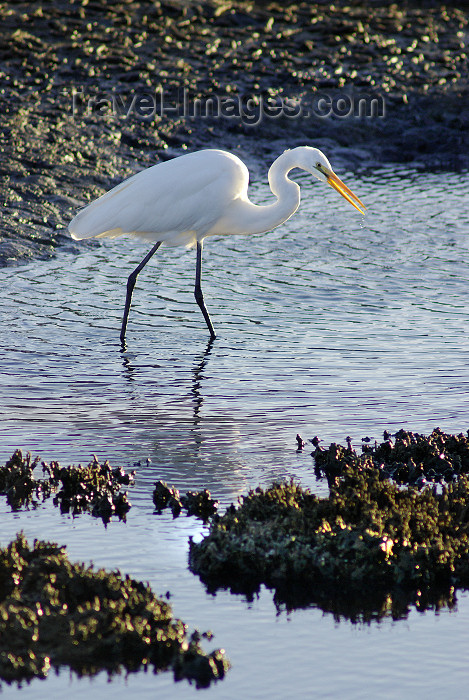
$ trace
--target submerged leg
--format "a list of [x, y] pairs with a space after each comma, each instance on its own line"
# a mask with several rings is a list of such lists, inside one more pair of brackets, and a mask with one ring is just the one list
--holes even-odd
[[139, 273], [158, 249], [161, 245], [161, 241], [156, 243], [150, 251], [128, 278], [126, 299], [122, 324], [120, 336], [121, 343], [124, 344], [127, 324], [131, 303], [133, 290]]
[[212, 340], [216, 338], [216, 336], [211, 321], [210, 317], [204, 303], [204, 299], [201, 284], [202, 256], [203, 245], [202, 241], [197, 241], [197, 248], [196, 275], [194, 295], [197, 302], [201, 310], [209, 330]]

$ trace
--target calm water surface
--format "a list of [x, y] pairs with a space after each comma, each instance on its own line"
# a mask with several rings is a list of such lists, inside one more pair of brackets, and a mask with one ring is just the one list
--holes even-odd
[[[314, 608], [278, 614], [267, 590], [251, 603], [225, 592], [211, 598], [187, 568], [188, 536], [200, 537], [203, 527], [194, 519], [153, 515], [151, 496], [153, 480], [161, 477], [183, 490], [207, 486], [226, 505], [253, 486], [291, 475], [325, 495], [326, 485], [315, 481], [309, 450], [296, 454], [295, 434], [343, 442], [344, 436], [382, 438], [382, 431], [405, 427], [426, 433], [436, 426], [459, 433], [469, 428], [469, 346], [466, 335], [469, 316], [469, 222], [466, 175], [386, 169], [372, 175], [341, 174], [370, 208], [365, 220], [332, 191], [301, 177], [303, 200], [299, 213], [277, 230], [267, 235], [206, 240], [204, 263], [205, 299], [219, 337], [210, 346], [205, 323], [192, 297], [195, 251], [161, 249], [139, 278], [128, 328], [128, 349], [122, 353], [118, 338], [127, 276], [149, 249], [145, 244], [123, 239], [84, 249], [80, 255], [62, 250], [54, 260], [0, 271], [3, 292], [0, 304], [3, 356], [0, 392], [0, 449], [2, 462], [17, 446], [63, 463], [88, 462], [92, 452], [116, 465], [140, 463], [127, 524], [111, 523], [107, 529], [90, 517], [66, 518], [47, 505], [35, 511], [15, 514], [0, 500], [1, 545], [23, 528], [28, 536], [53, 539], [68, 546], [70, 557], [121, 570], [151, 583], [156, 593], [172, 592], [174, 611], [191, 626], [213, 630], [215, 637], [205, 648], [224, 647], [234, 666], [226, 680], [204, 692], [173, 681], [171, 675], [138, 674], [108, 683], [104, 674], [89, 682], [64, 673], [21, 689], [4, 688], [3, 695], [40, 698], [66, 692], [71, 700], [87, 696], [120, 698], [130, 691], [142, 698], [202, 696], [215, 699], [308, 697], [327, 698], [459, 698], [466, 694], [469, 597], [460, 593], [456, 612], [412, 613], [404, 621], [355, 625]], [[257, 187], [252, 197], [267, 202], [267, 188]]]

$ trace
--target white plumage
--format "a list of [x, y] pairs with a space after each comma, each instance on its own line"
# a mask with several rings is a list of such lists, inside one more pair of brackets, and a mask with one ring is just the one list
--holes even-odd
[[[137, 236], [153, 242], [161, 241], [171, 246], [185, 245], [195, 246], [198, 234], [207, 233], [224, 215], [231, 202], [238, 197], [247, 199], [248, 170], [242, 161], [234, 155], [217, 150], [206, 150], [185, 155], [153, 166], [136, 174], [115, 187], [79, 212], [68, 226], [73, 239], [96, 237], [115, 238], [124, 234]], [[203, 153], [203, 165], [200, 159]]]
[[206, 236], [259, 233], [270, 231], [288, 219], [298, 208], [300, 201], [300, 187], [287, 176], [294, 167], [304, 170], [332, 186], [358, 210], [363, 213], [364, 205], [335, 174], [323, 153], [317, 149], [305, 146], [285, 151], [272, 165], [268, 174], [270, 187], [276, 199], [272, 204], [261, 206], [253, 204], [248, 197], [249, 171], [237, 156], [221, 150], [209, 149], [188, 154], [160, 163], [142, 171], [118, 185], [80, 211], [69, 224], [69, 231], [75, 240], [96, 237], [116, 238], [121, 235], [137, 236], [154, 243], [153, 248], [129, 277], [126, 302], [120, 340], [124, 343], [128, 315], [136, 279], [141, 270], [162, 243], [171, 246], [197, 246], [197, 259], [195, 295], [213, 339], [215, 335], [203, 298], [201, 287], [201, 261], [203, 240]]

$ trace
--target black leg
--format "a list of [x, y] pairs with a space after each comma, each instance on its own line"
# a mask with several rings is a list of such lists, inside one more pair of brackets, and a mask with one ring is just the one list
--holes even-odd
[[195, 298], [201, 310], [209, 330], [212, 340], [216, 338], [216, 336], [212, 325], [211, 320], [204, 303], [204, 299], [201, 284], [202, 257], [203, 243], [198, 241], [197, 244], [197, 252], [196, 273], [195, 288], [194, 292]]
[[127, 287], [127, 292], [124, 312], [120, 336], [121, 343], [124, 344], [127, 324], [131, 303], [132, 295], [138, 275], [150, 259], [161, 245], [161, 241], [156, 243], [150, 251], [128, 278]]

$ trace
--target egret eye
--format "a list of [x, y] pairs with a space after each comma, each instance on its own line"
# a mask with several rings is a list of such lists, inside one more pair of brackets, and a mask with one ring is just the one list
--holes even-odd
[[316, 165], [317, 169], [320, 170], [322, 169], [322, 164], [318, 162]]

